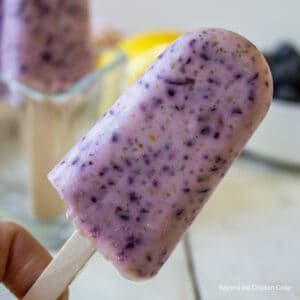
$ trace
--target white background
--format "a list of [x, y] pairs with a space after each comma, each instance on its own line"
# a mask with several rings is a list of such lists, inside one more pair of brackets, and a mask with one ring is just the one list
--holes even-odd
[[236, 31], [246, 36], [259, 47], [268, 47], [272, 45], [282, 38], [292, 38], [300, 42], [300, 35], [299, 31], [300, 27], [300, 0], [247, 0], [249, 1], [237, 0], [156, 0], [147, 1], [139, 0], [110, 0], [106, 1], [100, 0], [91, 0], [93, 23], [97, 27], [103, 24], [110, 23], [117, 26], [127, 33], [139, 32], [146, 29], [163, 28], [195, 29], [201, 27], [222, 27]]

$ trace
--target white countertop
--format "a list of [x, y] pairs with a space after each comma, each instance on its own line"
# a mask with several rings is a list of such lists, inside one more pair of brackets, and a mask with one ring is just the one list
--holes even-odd
[[[189, 238], [191, 245], [193, 267], [196, 273], [196, 281], [202, 296], [201, 300], [214, 299], [214, 300], [251, 299], [263, 300], [280, 299], [293, 300], [300, 299], [300, 274], [299, 270], [300, 256], [300, 245], [299, 238], [300, 220], [299, 216], [300, 208], [300, 173], [284, 171], [244, 158], [236, 162], [231, 170], [207, 204], [192, 226], [189, 232]], [[145, 282], [131, 282], [122, 278], [110, 263], [97, 254], [95, 254], [70, 287], [70, 300], [95, 299], [139, 299], [143, 300], [162, 299], [194, 300], [193, 279], [187, 263], [187, 256], [182, 242], [156, 278]], [[0, 299], [7, 300], [14, 299], [0, 287]]]

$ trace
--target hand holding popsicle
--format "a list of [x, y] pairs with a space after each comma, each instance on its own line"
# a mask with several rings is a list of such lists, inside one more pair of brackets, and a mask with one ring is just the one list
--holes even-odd
[[[22, 298], [33, 283], [49, 262], [51, 258], [50, 254], [26, 231], [18, 225], [8, 222], [0, 222], [0, 282], [3, 282], [17, 298]], [[67, 299], [67, 294], [66, 293], [63, 299], [60, 300]]]
[[[237, 34], [221, 29], [203, 29], [193, 32], [187, 33], [175, 41], [140, 78], [113, 106], [50, 173], [49, 178], [67, 204], [69, 216], [73, 219], [80, 233], [84, 236], [106, 257], [111, 260], [125, 277], [136, 280], [154, 276], [167, 259], [171, 252], [202, 207], [267, 112], [272, 98], [272, 78], [267, 64], [261, 53], [249, 41]], [[47, 273], [51, 277], [55, 268], [55, 260], [44, 274], [43, 280], [47, 279]], [[32, 290], [38, 290], [42, 282], [38, 280]], [[87, 258], [93, 246], [89, 246]], [[66, 262], [69, 257], [64, 253]]]

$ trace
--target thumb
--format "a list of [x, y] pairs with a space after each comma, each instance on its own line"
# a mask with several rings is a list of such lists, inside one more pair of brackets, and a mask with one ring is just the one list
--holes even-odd
[[47, 265], [48, 265], [51, 260], [51, 256], [28, 232], [18, 225], [8, 222], [0, 222], [0, 282], [3, 282], [8, 289], [18, 298], [22, 298], [33, 284]]

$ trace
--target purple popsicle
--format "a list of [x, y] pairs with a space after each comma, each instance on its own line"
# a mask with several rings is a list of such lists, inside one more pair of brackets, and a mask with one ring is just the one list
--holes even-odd
[[88, 4], [88, 0], [45, 0], [41, 1], [29, 0], [3, 0], [3, 24], [2, 47], [2, 70], [5, 76], [18, 80], [26, 84], [35, 89], [45, 92], [60, 92], [65, 90], [93, 69], [93, 57], [90, 42], [90, 30]]
[[[3, 14], [2, 53], [1, 57], [3, 74], [6, 79], [11, 79], [8, 85], [13, 88], [8, 101], [13, 105], [21, 105], [20, 115], [21, 127], [28, 168], [30, 212], [34, 216], [40, 219], [55, 220], [64, 212], [63, 204], [48, 181], [46, 176], [51, 167], [70, 145], [71, 136], [70, 131], [79, 98], [85, 98], [79, 93], [66, 93], [63, 101], [59, 97], [79, 80], [94, 69], [94, 59], [92, 51], [90, 36], [89, 1], [85, 0], [3, 0]], [[34, 90], [19, 88], [15, 89], [14, 81], [21, 82]], [[54, 147], [48, 146], [51, 141]], [[37, 89], [41, 93], [34, 93]]]
[[269, 68], [264, 58], [254, 45], [238, 34], [221, 29], [202, 29], [184, 35], [171, 44], [168, 48], [128, 91], [124, 93], [112, 107], [50, 173], [48, 177], [68, 206], [68, 215], [75, 221], [79, 231], [91, 240], [102, 254], [112, 261], [124, 276], [131, 279], [142, 279], [154, 276], [167, 259], [171, 252], [202, 207], [267, 112], [272, 98], [272, 80]]

